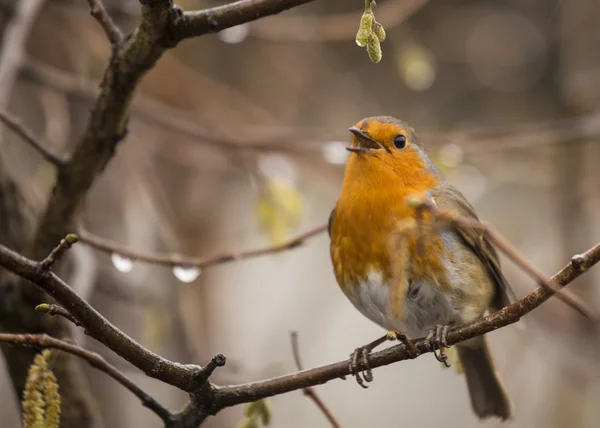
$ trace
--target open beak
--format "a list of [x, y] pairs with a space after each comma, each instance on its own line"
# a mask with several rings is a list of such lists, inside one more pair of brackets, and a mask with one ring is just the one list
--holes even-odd
[[345, 147], [349, 151], [359, 153], [367, 153], [375, 151], [378, 151], [383, 149], [382, 145], [370, 137], [368, 133], [365, 131], [355, 127], [352, 127], [348, 130], [355, 136], [359, 146], [355, 146]]

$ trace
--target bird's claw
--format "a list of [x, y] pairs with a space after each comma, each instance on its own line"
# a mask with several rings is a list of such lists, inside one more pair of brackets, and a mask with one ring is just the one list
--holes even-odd
[[370, 347], [358, 347], [351, 355], [349, 369], [351, 375], [354, 376], [358, 384], [363, 388], [368, 388], [367, 383], [373, 382], [373, 377], [368, 358], [371, 351]]
[[443, 363], [446, 367], [450, 367], [450, 364], [448, 362], [448, 356], [446, 352], [445, 353], [445, 348], [449, 348], [447, 341], [447, 335], [449, 327], [448, 325], [437, 325], [435, 329], [430, 330], [425, 340], [425, 345], [429, 351], [433, 351], [435, 357], [439, 362]]

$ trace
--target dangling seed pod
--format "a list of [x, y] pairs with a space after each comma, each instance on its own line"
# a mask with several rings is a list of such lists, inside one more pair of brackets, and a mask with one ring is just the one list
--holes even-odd
[[386, 33], [382, 25], [379, 23], [375, 21], [374, 24], [374, 31], [380, 41], [384, 41], [386, 37]]
[[370, 33], [368, 41], [366, 48], [369, 56], [372, 62], [377, 63], [382, 59], [382, 52], [379, 39], [375, 33]]
[[375, 21], [373, 13], [369, 12], [365, 12], [362, 16], [360, 22], [359, 29], [356, 35], [356, 39], [355, 40], [358, 46], [363, 47], [367, 46], [369, 36], [372, 32], [373, 24]]

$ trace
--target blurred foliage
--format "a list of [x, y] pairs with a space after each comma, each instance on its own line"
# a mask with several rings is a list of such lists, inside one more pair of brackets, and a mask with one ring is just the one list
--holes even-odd
[[302, 217], [304, 206], [302, 198], [298, 190], [293, 186], [286, 183], [275, 181], [266, 181], [261, 191], [258, 199], [256, 203], [256, 213], [259, 224], [266, 232], [271, 242], [276, 245], [285, 241], [294, 227], [298, 225]]
[[272, 411], [269, 403], [265, 398], [264, 399], [249, 403], [244, 407], [244, 418], [237, 427], [239, 428], [258, 428], [270, 425], [272, 418]]

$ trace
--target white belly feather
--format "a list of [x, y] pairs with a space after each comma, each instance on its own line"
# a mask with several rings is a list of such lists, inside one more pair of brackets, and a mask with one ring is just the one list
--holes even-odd
[[460, 320], [460, 315], [458, 309], [454, 307], [449, 296], [440, 294], [433, 283], [421, 282], [413, 284], [406, 301], [403, 320], [397, 319], [392, 313], [389, 306], [389, 284], [383, 282], [382, 275], [371, 271], [363, 283], [346, 288], [345, 293], [354, 306], [365, 316], [387, 330], [395, 330], [403, 332], [410, 338], [417, 338], [424, 335], [438, 324], [444, 325]]

